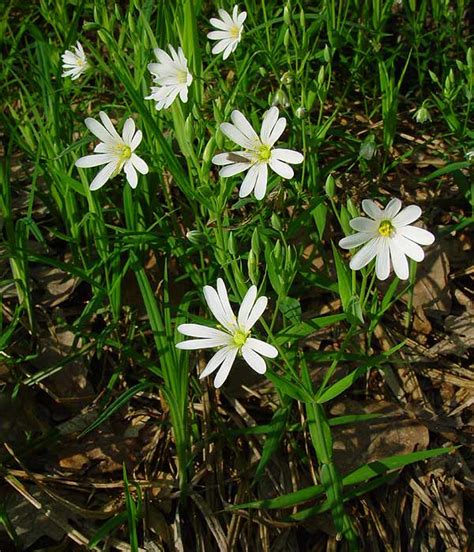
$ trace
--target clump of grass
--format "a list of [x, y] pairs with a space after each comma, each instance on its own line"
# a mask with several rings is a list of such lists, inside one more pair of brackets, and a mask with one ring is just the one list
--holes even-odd
[[[417, 263], [435, 237], [411, 224], [423, 213], [424, 224], [435, 233], [442, 209], [443, 184], [448, 178], [458, 186], [462, 205], [443, 233], [460, 231], [472, 222], [472, 190], [468, 178], [473, 139], [469, 126], [473, 81], [472, 49], [466, 47], [463, 2], [452, 8], [444, 2], [324, 2], [318, 9], [301, 2], [246, 2], [230, 15], [202, 2], [148, 2], [109, 6], [89, 0], [77, 6], [44, 0], [26, 8], [11, 2], [2, 19], [5, 56], [2, 73], [4, 143], [0, 195], [2, 300], [0, 347], [9, 371], [5, 392], [16, 397], [25, 386], [43, 391], [52, 375], [68, 370], [72, 361], [83, 354], [99, 400], [98, 415], [77, 433], [81, 440], [140, 404], [158, 414], [163, 458], [149, 452], [134, 463], [134, 477], [124, 465], [121, 508], [89, 534], [91, 549], [114, 535], [126, 535], [133, 551], [150, 539], [151, 513], [158, 503], [151, 491], [158, 473], [172, 475], [174, 492], [164, 525], [171, 526], [177, 541], [201, 550], [208, 530], [213, 535], [217, 549], [259, 546], [258, 525], [252, 523], [252, 510], [259, 509], [258, 523], [272, 528], [271, 541], [282, 526], [291, 529], [330, 511], [335, 539], [354, 551], [367, 543], [353, 506], [359, 498], [393, 481], [393, 471], [454, 451], [451, 443], [355, 464], [351, 472], [343, 473], [335, 460], [333, 427], [351, 424], [361, 428], [373, 415], [332, 416], [330, 406], [351, 396], [375, 397], [373, 381], [394, 401], [393, 365], [402, 361], [403, 334], [384, 348], [378, 342], [380, 327], [399, 325], [392, 313], [405, 312], [398, 336], [411, 328]], [[46, 308], [37, 298], [32, 272], [37, 266], [54, 268], [78, 282], [60, 311]], [[270, 498], [258, 490], [285, 445], [289, 451], [288, 464], [306, 484]], [[75, 341], [59, 362], [38, 368], [44, 324], [72, 332]], [[399, 174], [419, 152], [419, 136], [426, 141], [444, 141], [443, 168], [411, 172], [402, 190]], [[60, 430], [18, 442], [27, 463], [34, 451], [61, 440]], [[196, 377], [207, 363], [217, 371], [220, 393]], [[242, 436], [255, 454], [254, 462], [242, 469]], [[1, 520], [13, 542], [18, 539], [4, 504]], [[83, 120], [100, 141], [93, 154]], [[248, 428], [234, 428], [234, 410], [248, 422]], [[330, 346], [313, 346], [313, 338], [323, 331]], [[212, 357], [184, 349], [222, 348]], [[415, 192], [424, 184], [432, 187], [428, 201]], [[237, 399], [241, 384], [248, 392], [246, 408]], [[9, 474], [15, 456], [2, 459], [2, 470]], [[252, 535], [238, 536], [245, 515]], [[182, 342], [178, 329], [200, 342]], [[106, 165], [98, 181], [91, 166]], [[218, 321], [212, 328], [205, 302]], [[229, 303], [242, 305], [236, 319]], [[246, 372], [241, 356], [260, 378]], [[347, 256], [339, 245], [346, 248], [363, 248]], [[411, 206], [402, 212], [399, 198]]]

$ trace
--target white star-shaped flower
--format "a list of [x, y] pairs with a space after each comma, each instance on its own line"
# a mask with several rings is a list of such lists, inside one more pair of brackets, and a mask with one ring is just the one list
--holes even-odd
[[219, 176], [226, 177], [235, 175], [248, 170], [240, 188], [239, 195], [242, 199], [254, 191], [257, 200], [263, 199], [266, 191], [268, 175], [268, 166], [281, 177], [288, 179], [294, 177], [294, 172], [290, 164], [301, 164], [304, 158], [302, 154], [293, 150], [273, 147], [284, 131], [286, 124], [286, 119], [279, 116], [279, 109], [274, 106], [265, 113], [259, 137], [249, 122], [240, 111], [234, 110], [231, 115], [233, 124], [225, 122], [220, 125], [222, 133], [244, 149], [243, 151], [221, 153], [214, 156], [212, 160], [213, 164], [225, 166], [219, 171]]
[[137, 171], [142, 174], [148, 174], [148, 166], [145, 161], [134, 153], [142, 139], [142, 132], [138, 129], [135, 133], [135, 121], [131, 118], [127, 119], [123, 127], [122, 138], [117, 132], [107, 114], [101, 111], [99, 114], [102, 124], [92, 118], [86, 118], [85, 123], [87, 127], [101, 142], [94, 149], [94, 154], [85, 156], [77, 160], [75, 166], [83, 168], [87, 168], [105, 165], [95, 177], [90, 185], [90, 190], [96, 190], [100, 188], [111, 178], [115, 176], [123, 169], [131, 187], [136, 188], [138, 180]]
[[153, 82], [159, 86], [151, 86], [151, 94], [144, 99], [156, 100], [156, 110], [167, 109], [171, 105], [178, 95], [185, 104], [188, 99], [188, 88], [194, 79], [188, 70], [186, 58], [181, 47], [178, 47], [178, 52], [169, 44], [170, 55], [158, 47], [154, 51], [159, 63], [150, 63], [147, 68], [154, 77]]
[[243, 24], [247, 16], [247, 12], [238, 13], [238, 5], [234, 6], [232, 16], [222, 8], [218, 10], [220, 18], [211, 18], [210, 22], [217, 30], [211, 32], [206, 36], [210, 39], [219, 41], [214, 46], [212, 50], [213, 55], [223, 52], [223, 60], [227, 59], [231, 53], [235, 51], [241, 39], [243, 30]]
[[431, 245], [434, 241], [434, 234], [424, 229], [410, 224], [415, 221], [421, 216], [422, 212], [419, 206], [411, 205], [400, 211], [402, 204], [399, 199], [393, 198], [384, 209], [380, 209], [372, 200], [362, 200], [362, 208], [370, 218], [362, 217], [356, 217], [350, 221], [350, 226], [358, 232], [339, 241], [339, 246], [345, 249], [350, 249], [365, 244], [353, 257], [350, 263], [351, 270], [359, 270], [376, 258], [375, 266], [377, 278], [383, 280], [388, 278], [392, 265], [397, 276], [402, 280], [408, 279], [409, 275], [408, 257], [418, 262], [424, 260], [424, 252], [420, 245]]
[[66, 77], [70, 76], [72, 80], [76, 80], [82, 74], [86, 71], [89, 66], [82, 46], [78, 40], [74, 47], [74, 51], [67, 50], [62, 54], [63, 70], [62, 77]]
[[278, 355], [277, 348], [261, 340], [251, 337], [251, 331], [254, 325], [264, 312], [268, 301], [267, 297], [262, 296], [257, 299], [257, 286], [251, 286], [244, 297], [237, 316], [234, 315], [223, 280], [219, 278], [217, 282], [217, 290], [210, 286], [204, 286], [204, 295], [209, 308], [223, 329], [217, 329], [199, 324], [182, 324], [176, 329], [185, 336], [199, 338], [178, 343], [176, 347], [180, 349], [190, 350], [208, 348], [219, 348], [200, 375], [201, 379], [218, 370], [214, 383], [216, 388], [220, 388], [228, 376], [237, 354], [241, 353], [244, 359], [254, 371], [260, 374], [266, 373], [266, 363], [263, 357], [274, 358]]

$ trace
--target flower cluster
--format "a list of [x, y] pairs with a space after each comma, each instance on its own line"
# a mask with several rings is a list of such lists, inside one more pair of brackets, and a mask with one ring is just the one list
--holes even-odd
[[[251, 286], [244, 296], [237, 315], [233, 312], [224, 281], [218, 278], [216, 289], [206, 285], [203, 290], [205, 301], [218, 323], [217, 327], [192, 323], [182, 324], [177, 328], [180, 333], [193, 339], [177, 343], [176, 348], [184, 350], [217, 349], [199, 376], [203, 378], [217, 371], [213, 384], [218, 388], [225, 382], [238, 355], [258, 374], [266, 373], [267, 365], [265, 359], [275, 359], [279, 351], [272, 345], [253, 336], [255, 325], [266, 309], [268, 300], [265, 296], [258, 297], [257, 286]], [[368, 217], [356, 217], [348, 223], [356, 233], [340, 240], [339, 245], [344, 249], [360, 248], [350, 260], [350, 269], [357, 270], [364, 268], [375, 259], [375, 274], [380, 281], [387, 279], [392, 269], [402, 281], [409, 277], [408, 258], [418, 262], [424, 259], [424, 250], [419, 246], [433, 244], [434, 236], [425, 229], [412, 225], [421, 215], [421, 209], [414, 204], [402, 209], [401, 200], [394, 198], [383, 209], [370, 199], [362, 200], [362, 209]], [[217, 153], [211, 161], [220, 168], [219, 175], [225, 179], [245, 172], [239, 191], [239, 197], [244, 198], [253, 193], [257, 200], [262, 200], [266, 194], [270, 170], [283, 179], [294, 178], [293, 166], [304, 162], [303, 154], [292, 149], [276, 147], [286, 128], [287, 122], [274, 105], [264, 113], [259, 134], [241, 111], [234, 109], [230, 115], [231, 122], [220, 123], [220, 130], [224, 136], [239, 146], [240, 150]], [[138, 174], [145, 175], [149, 170], [146, 162], [135, 153], [142, 140], [142, 132], [136, 129], [134, 119], [128, 118], [125, 122], [120, 137], [107, 113], [99, 111], [100, 122], [92, 117], [85, 118], [86, 127], [101, 141], [95, 147], [93, 153], [80, 158], [74, 163], [81, 168], [102, 167], [90, 184], [90, 190], [98, 190], [111, 178], [123, 171], [131, 188], [137, 188]], [[153, 50], [157, 60], [147, 66], [153, 78], [151, 92], [145, 99], [155, 101], [156, 111], [169, 109], [177, 98], [186, 103], [193, 80], [183, 48], [168, 45], [168, 52], [160, 48]], [[222, 54], [224, 61], [236, 50], [242, 38], [246, 12], [239, 13], [236, 5], [230, 14], [222, 9], [218, 10], [219, 18], [211, 18], [210, 23], [214, 29], [206, 35], [214, 42], [212, 54]], [[82, 45], [78, 41], [73, 51], [66, 50], [62, 56], [64, 76], [77, 80], [89, 67]], [[415, 114], [417, 121], [422, 122], [430, 117], [424, 105]]]

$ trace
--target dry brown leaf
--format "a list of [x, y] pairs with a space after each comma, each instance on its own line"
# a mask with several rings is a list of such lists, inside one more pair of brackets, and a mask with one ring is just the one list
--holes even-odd
[[40, 301], [42, 306], [52, 308], [58, 306], [70, 297], [78, 283], [78, 279], [73, 277], [68, 273], [58, 268], [46, 266], [35, 266], [32, 270], [32, 275], [37, 282], [38, 287], [43, 291], [43, 295]]
[[419, 264], [417, 270], [417, 280], [414, 287], [413, 298], [413, 307], [421, 307], [432, 314], [445, 315], [449, 314], [451, 310], [451, 291], [448, 284], [450, 265], [447, 252], [448, 246], [441, 242], [437, 242], [429, 250], [424, 262]]
[[467, 311], [459, 316], [448, 316], [445, 320], [445, 328], [448, 334], [444, 339], [430, 348], [430, 352], [437, 355], [441, 354], [445, 355], [450, 354], [467, 358], [467, 351], [474, 346], [474, 316]]
[[363, 464], [389, 456], [407, 454], [417, 450], [426, 449], [429, 443], [429, 433], [425, 426], [405, 416], [404, 412], [396, 405], [387, 401], [367, 402], [361, 402], [347, 399], [343, 402], [335, 404], [331, 410], [331, 415], [336, 416], [354, 414], [380, 414], [381, 418], [370, 421], [349, 425], [337, 426], [333, 428], [334, 449], [334, 461], [343, 474], [348, 472]]
[[[46, 536], [56, 542], [60, 541], [66, 532], [41, 511], [28, 502], [24, 497], [17, 493], [9, 492], [6, 504], [6, 510], [24, 551], [32, 545], [39, 539]], [[47, 509], [54, 512], [55, 517], [59, 517], [65, 523], [68, 521], [61, 511], [61, 508], [32, 485], [25, 485], [31, 495], [40, 502]]]

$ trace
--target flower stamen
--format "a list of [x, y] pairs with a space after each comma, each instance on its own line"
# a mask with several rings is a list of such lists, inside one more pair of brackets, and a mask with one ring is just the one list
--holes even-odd
[[394, 230], [394, 228], [390, 220], [382, 220], [380, 224], [378, 230], [379, 234], [384, 237], [389, 237], [393, 234]]
[[250, 334], [250, 332], [245, 332], [239, 329], [233, 334], [233, 341], [236, 346], [241, 347], [245, 344]]
[[272, 148], [267, 145], [263, 144], [258, 148], [257, 153], [257, 160], [260, 162], [268, 162], [270, 159], [272, 154], [271, 151]]

